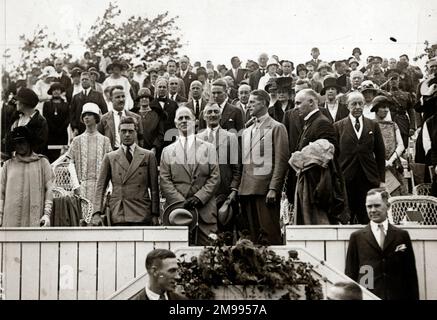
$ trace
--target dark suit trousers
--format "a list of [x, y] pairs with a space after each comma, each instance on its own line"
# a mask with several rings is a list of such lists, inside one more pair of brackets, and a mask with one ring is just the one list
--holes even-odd
[[368, 224], [369, 220], [365, 204], [366, 198], [367, 193], [370, 189], [379, 187], [379, 185], [375, 185], [369, 182], [364, 172], [360, 166], [358, 166], [358, 169], [354, 176], [351, 180], [346, 179], [346, 186], [349, 204], [349, 206], [351, 213], [351, 224], [359, 223], [360, 224]]
[[248, 229], [250, 233], [251, 239], [254, 243], [260, 243], [267, 241], [269, 245], [283, 245], [280, 227], [280, 203], [278, 202], [272, 206], [266, 206], [266, 195], [252, 195], [250, 196], [240, 196], [240, 200], [242, 215], [247, 221]]

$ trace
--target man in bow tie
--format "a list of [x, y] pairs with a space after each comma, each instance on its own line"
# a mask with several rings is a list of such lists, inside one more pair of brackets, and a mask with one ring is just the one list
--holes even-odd
[[387, 213], [390, 206], [388, 199], [389, 195], [385, 189], [378, 188], [369, 190], [366, 199], [366, 208], [370, 222], [366, 227], [351, 234], [347, 253], [345, 274], [355, 281], [358, 282], [383, 300], [419, 300], [418, 281], [414, 253], [408, 232], [392, 225], [388, 222]]
[[250, 232], [251, 240], [257, 243], [263, 243], [273, 245], [278, 245], [282, 244], [280, 225], [280, 201], [285, 177], [287, 170], [287, 161], [289, 157], [288, 140], [287, 132], [284, 125], [271, 118], [267, 112], [270, 101], [269, 94], [263, 90], [253, 90], [249, 98], [249, 105], [252, 111], [252, 116], [256, 118], [253, 124], [244, 130], [242, 136], [242, 160], [243, 164], [242, 175], [239, 191], [242, 214], [247, 223], [247, 228]]
[[385, 181], [385, 148], [381, 132], [378, 124], [374, 121], [367, 118], [363, 117], [364, 96], [359, 92], [350, 92], [347, 97], [347, 105], [350, 112], [349, 116], [335, 123], [334, 126], [339, 144], [339, 148], [336, 152], [345, 180], [349, 206], [351, 213], [351, 223], [367, 224], [369, 220], [367, 216], [365, 205], [366, 194], [369, 190], [383, 185]]

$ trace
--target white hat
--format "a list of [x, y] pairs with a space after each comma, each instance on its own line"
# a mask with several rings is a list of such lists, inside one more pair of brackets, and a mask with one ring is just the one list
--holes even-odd
[[39, 79], [50, 77], [58, 78], [59, 77], [54, 67], [50, 66], [46, 66], [43, 70], [41, 76], [40, 74]]
[[144, 61], [138, 60], [140, 59], [136, 59], [132, 61], [132, 67], [135, 68], [138, 66], [143, 66], [144, 68]]
[[275, 65], [279, 66], [279, 65], [278, 61], [274, 58], [270, 58], [267, 63], [267, 67], [269, 67], [271, 65]]
[[87, 102], [89, 103], [84, 104], [82, 110], [81, 116], [85, 113], [92, 113], [96, 114], [99, 118], [100, 120], [101, 112], [101, 111], [97, 104], [91, 102]]

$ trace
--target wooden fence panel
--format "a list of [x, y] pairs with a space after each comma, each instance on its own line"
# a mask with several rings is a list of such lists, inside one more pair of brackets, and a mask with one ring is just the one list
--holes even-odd
[[306, 249], [310, 252], [316, 257], [321, 260], [325, 260], [325, 242], [323, 241], [306, 241]]
[[424, 242], [422, 241], [412, 241], [412, 244], [415, 257], [417, 273], [418, 277], [419, 289], [419, 296], [421, 300], [426, 298], [426, 289], [425, 272], [424, 259], [425, 261], [424, 252]]
[[153, 243], [149, 242], [135, 242], [135, 277], [136, 277], [142, 274], [146, 271], [145, 264], [145, 260], [148, 253], [153, 250]]
[[426, 300], [437, 300], [437, 271], [436, 273], [437, 267], [437, 241], [427, 241], [424, 243], [425, 253], [425, 264], [426, 268], [425, 272], [427, 285], [426, 288]]
[[340, 272], [344, 273], [345, 263], [345, 254], [344, 243], [341, 241], [326, 241], [326, 261], [329, 261], [329, 264]]
[[117, 247], [116, 242], [99, 242], [98, 245], [98, 279], [97, 277], [98, 284], [97, 299], [101, 300], [106, 298], [116, 291], [116, 251]]
[[78, 252], [79, 254], [78, 287], [78, 300], [96, 300], [97, 284], [97, 243], [93, 242], [84, 242], [79, 244], [79, 248]]
[[134, 278], [135, 274], [135, 242], [123, 242], [121, 243], [117, 243], [116, 250], [116, 275], [117, 273], [116, 282], [116, 286], [117, 290], [125, 285]]
[[40, 300], [58, 300], [58, 280], [59, 244], [56, 242], [53, 243], [41, 243], [41, 257], [40, 280]]
[[160, 248], [158, 249], [169, 249], [170, 247], [168, 242], [159, 241], [155, 241], [154, 244], [154, 248], [156, 249]]
[[4, 266], [3, 273], [4, 277], [3, 282], [5, 293], [5, 298], [8, 300], [16, 300], [20, 299], [21, 279], [21, 243], [4, 243]]
[[59, 282], [59, 300], [77, 300], [77, 293], [78, 263], [78, 243], [70, 242], [66, 242], [64, 243], [60, 243]]
[[21, 268], [22, 268], [21, 275], [21, 300], [39, 300], [39, 290], [40, 268], [40, 243], [23, 243], [21, 250], [22, 259]]

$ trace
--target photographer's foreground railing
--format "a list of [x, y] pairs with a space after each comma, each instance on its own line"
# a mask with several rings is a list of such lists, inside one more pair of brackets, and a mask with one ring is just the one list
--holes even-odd
[[3, 299], [12, 300], [24, 299], [37, 300], [49, 300], [104, 299], [126, 284], [145, 270], [145, 255], [154, 248], [165, 248], [173, 250], [188, 245], [188, 232], [186, 227], [143, 227], [139, 228], [131, 227], [118, 228], [40, 228], [0, 229], [0, 264], [1, 268], [0, 287]]
[[[350, 234], [361, 228], [358, 226], [287, 226], [286, 231], [286, 244], [290, 246], [302, 247], [306, 248], [309, 252], [325, 261], [340, 272], [344, 272], [346, 255]], [[419, 283], [420, 300], [437, 300], [437, 226], [402, 226], [400, 227], [408, 231], [412, 241], [415, 257]]]

